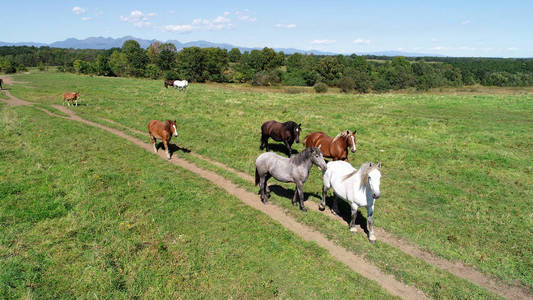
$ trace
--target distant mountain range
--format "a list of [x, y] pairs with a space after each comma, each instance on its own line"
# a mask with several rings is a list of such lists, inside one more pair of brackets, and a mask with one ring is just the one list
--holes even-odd
[[[90, 49], [108, 49], [116, 47], [120, 48], [126, 40], [135, 40], [139, 43], [141, 47], [146, 48], [150, 45], [158, 40], [154, 39], [150, 40], [142, 39], [130, 36], [125, 36], [120, 38], [102, 37], [91, 37], [84, 39], [69, 38], [65, 40], [48, 43], [22, 42], [17, 43], [3, 42], [0, 41], [0, 46], [33, 46], [37, 47], [46, 46], [57, 48]], [[201, 48], [216, 47], [229, 50], [233, 48], [238, 48], [242, 51], [249, 51], [263, 48], [254, 48], [242, 47], [224, 43], [216, 43], [205, 41], [195, 41], [183, 43], [176, 40], [169, 40], [165, 42], [173, 43], [179, 51], [183, 48], [196, 46]], [[397, 51], [382, 51], [378, 52], [356, 53], [359, 55], [394, 56], [418, 57], [429, 56], [443, 56], [441, 55], [403, 52]], [[292, 48], [274, 48], [275, 51], [282, 51], [286, 54], [300, 53], [304, 54], [325, 55], [335, 55], [340, 53], [329, 52], [317, 50], [304, 50]]]

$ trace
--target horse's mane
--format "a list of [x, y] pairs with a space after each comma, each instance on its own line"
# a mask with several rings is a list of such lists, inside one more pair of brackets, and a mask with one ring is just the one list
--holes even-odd
[[290, 159], [295, 165], [299, 165], [308, 160], [309, 160], [309, 158], [313, 152], [313, 149], [317, 147], [310, 147], [303, 150], [299, 153], [292, 156]]
[[349, 135], [350, 133], [351, 135], [351, 131], [349, 130], [343, 130], [345, 131], [341, 131], [337, 136], [335, 136], [332, 142], [333, 143], [335, 143], [337, 139], [341, 137], [345, 137]]
[[373, 164], [369, 162], [366, 162], [361, 165], [359, 169], [357, 169], [350, 173], [345, 176], [344, 176], [343, 180], [347, 180], [348, 179], [360, 171], [361, 173], [361, 177], [360, 188], [368, 183], [368, 176], [371, 171], [378, 168], [378, 164]]
[[292, 131], [295, 127], [297, 127], [298, 124], [293, 121], [289, 121], [282, 123], [282, 126]]

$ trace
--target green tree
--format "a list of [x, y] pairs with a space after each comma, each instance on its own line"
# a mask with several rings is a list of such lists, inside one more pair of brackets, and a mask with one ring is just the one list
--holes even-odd
[[228, 57], [230, 62], [235, 63], [239, 62], [241, 58], [241, 53], [239, 49], [237, 48], [233, 48], [229, 51], [228, 56], [230, 57]]
[[208, 78], [208, 73], [206, 69], [206, 59], [205, 52], [201, 48], [197, 47], [189, 47], [185, 48], [178, 53], [178, 71], [181, 76], [185, 79], [191, 81], [201, 82], [205, 82]]
[[201, 50], [205, 53], [206, 69], [208, 73], [208, 79], [212, 81], [218, 82], [222, 82], [226, 81], [224, 77], [224, 73], [227, 69], [229, 64], [229, 60], [228, 53], [226, 50], [218, 48], [205, 48]]
[[342, 74], [342, 66], [336, 58], [331, 56], [325, 56], [319, 60], [315, 67], [315, 70], [324, 81], [328, 84], [332, 85], [335, 80], [339, 79]]
[[98, 55], [94, 64], [94, 70], [97, 75], [102, 76], [110, 76], [112, 73], [111, 69], [109, 65], [109, 60], [106, 56], [102, 55]]
[[109, 60], [109, 64], [110, 68], [113, 73], [114, 74], [118, 76], [125, 76], [128, 66], [128, 62], [127, 58], [125, 54], [118, 51], [114, 51], [111, 56]]
[[125, 55], [128, 62], [128, 66], [126, 71], [128, 75], [138, 77], [144, 76], [145, 67], [149, 60], [147, 55], [145, 52], [140, 46], [138, 42], [134, 40], [128, 40], [123, 43], [122, 49], [122, 53]]

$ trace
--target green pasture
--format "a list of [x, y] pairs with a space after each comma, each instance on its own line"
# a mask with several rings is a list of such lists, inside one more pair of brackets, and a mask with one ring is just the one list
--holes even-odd
[[[162, 82], [142, 79], [92, 77], [50, 72], [15, 76], [16, 80], [29, 84], [9, 86], [15, 96], [45, 105], [60, 104], [63, 91], [81, 91], [80, 107], [72, 108], [83, 117], [97, 122], [101, 116], [144, 132], [149, 119], [177, 119], [180, 136], [173, 142], [252, 175], [254, 170], [254, 161], [259, 153], [260, 126], [266, 119], [293, 120], [302, 124], [303, 137], [313, 131], [323, 131], [333, 136], [343, 129], [358, 129], [358, 152], [350, 155], [350, 162], [356, 167], [366, 161], [383, 162], [382, 197], [377, 203], [374, 219], [376, 225], [407, 239], [444, 258], [461, 261], [507, 282], [533, 288], [533, 219], [530, 211], [533, 206], [532, 177], [533, 161], [533, 95], [460, 95], [398, 94], [344, 95], [288, 94], [226, 88], [220, 85], [192, 84], [186, 92], [165, 89]], [[282, 196], [273, 195], [273, 201], [285, 206], [302, 221], [322, 231], [345, 247], [364, 254], [381, 268], [406, 282], [415, 282], [428, 275], [428, 282], [416, 285], [432, 296], [464, 297], [461, 291], [476, 290], [465, 282], [463, 287], [452, 279], [436, 280], [440, 273], [405, 257], [397, 250], [381, 245], [370, 248], [362, 235], [351, 235], [346, 228], [316, 213], [302, 214], [290, 206], [290, 200]], [[319, 201], [321, 186], [319, 171], [315, 168], [304, 188], [311, 201]], [[292, 185], [280, 185], [282, 189], [294, 190]], [[301, 151], [302, 144], [293, 147]]]
[[313, 243], [305, 242], [269, 218], [243, 204], [206, 181], [108, 133], [71, 121], [51, 117], [31, 107], [9, 108], [0, 106], [0, 260], [0, 298], [64, 298], [129, 299], [143, 297], [158, 299], [167, 298], [350, 298], [356, 295], [362, 298], [392, 298], [376, 284], [358, 275], [330, 257], [328, 253]]

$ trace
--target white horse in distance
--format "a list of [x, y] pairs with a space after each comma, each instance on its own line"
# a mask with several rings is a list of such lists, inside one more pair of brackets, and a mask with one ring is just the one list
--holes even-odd
[[188, 86], [188, 81], [186, 80], [175, 80], [173, 84], [173, 85], [175, 89], [186, 90], [186, 89]]

